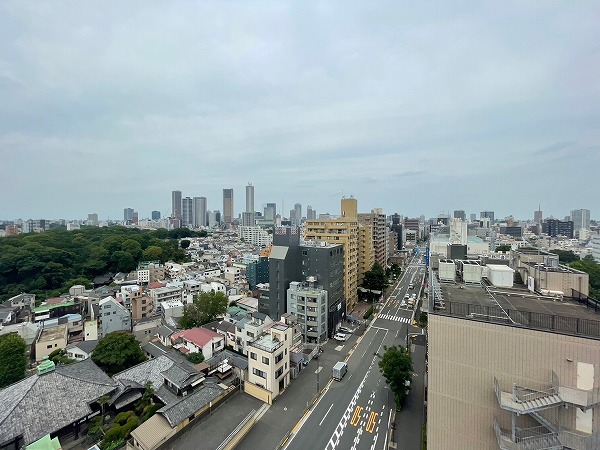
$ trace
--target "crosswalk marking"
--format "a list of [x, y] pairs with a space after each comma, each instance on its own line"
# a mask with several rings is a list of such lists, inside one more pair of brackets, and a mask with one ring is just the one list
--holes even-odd
[[384, 315], [379, 315], [378, 318], [385, 319], [385, 320], [398, 321], [404, 323], [410, 323], [410, 318], [396, 316], [389, 314], [382, 314]]

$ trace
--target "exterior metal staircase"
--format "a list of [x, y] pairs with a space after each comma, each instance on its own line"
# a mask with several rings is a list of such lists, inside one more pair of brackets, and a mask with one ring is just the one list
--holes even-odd
[[515, 386], [512, 393], [502, 391], [496, 378], [494, 378], [494, 389], [499, 403], [502, 409], [520, 414], [527, 414], [556, 406], [564, 403], [558, 394], [557, 389], [553, 386], [543, 390], [537, 390]]
[[494, 427], [499, 447], [503, 450], [562, 450], [563, 447], [558, 438], [558, 432], [550, 432], [544, 427], [539, 427], [515, 430], [514, 441], [511, 432], [502, 430], [496, 420], [494, 420]]

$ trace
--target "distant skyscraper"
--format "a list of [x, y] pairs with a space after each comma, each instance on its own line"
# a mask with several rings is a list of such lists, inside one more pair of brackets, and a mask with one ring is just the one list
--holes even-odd
[[455, 210], [453, 216], [455, 218], [462, 219], [460, 220], [464, 220], [466, 219], [466, 215], [464, 210]]
[[534, 221], [536, 224], [540, 224], [542, 223], [543, 215], [541, 209], [541, 204], [536, 212], [535, 210], [534, 213]]
[[161, 219], [161, 215], [160, 211], [156, 211], [156, 210], [151, 212], [151, 217], [153, 221], [157, 221]]
[[312, 206], [308, 205], [307, 208], [307, 214], [306, 216], [307, 220], [315, 220], [317, 215], [315, 210], [312, 209]]
[[300, 203], [296, 203], [294, 206], [294, 210], [295, 214], [294, 214], [296, 222], [294, 224], [294, 222], [291, 224], [298, 226], [299, 226], [302, 220], [302, 207]]
[[216, 224], [220, 225], [222, 222], [222, 215], [220, 211], [218, 210], [216, 210], [214, 211]]
[[276, 216], [276, 204], [274, 203], [267, 203], [265, 208], [264, 211], [264, 216], [265, 220], [272, 221], [274, 221]]
[[90, 213], [92, 214], [88, 214], [88, 218], [86, 224], [86, 225], [91, 226], [97, 226], [99, 225], [98, 214], [96, 213]]
[[233, 188], [229, 189], [223, 189], [223, 222], [228, 225], [232, 223], [233, 219]]
[[490, 224], [493, 224], [494, 222], [494, 212], [492, 211], [484, 211], [480, 212], [480, 219], [489, 218], [490, 220]]
[[139, 223], [139, 215], [137, 211], [134, 211], [132, 218], [132, 223], [136, 225]]
[[250, 182], [246, 187], [246, 207], [245, 211], [249, 213], [250, 212], [254, 213], [255, 212], [254, 205], [254, 187]]
[[206, 226], [207, 199], [204, 197], [193, 197], [192, 213], [193, 221], [193, 226], [197, 228], [200, 227]]
[[573, 226], [576, 233], [581, 229], [590, 229], [590, 209], [578, 209], [571, 211], [571, 219], [573, 222]]
[[476, 220], [476, 215], [475, 213], [471, 213], [470, 216], [470, 218], [471, 222], [477, 221]]
[[175, 217], [181, 219], [182, 217], [182, 192], [177, 190], [176, 191], [172, 191], [172, 217]]
[[131, 223], [133, 220], [133, 216], [134, 210], [131, 208], [125, 208], [124, 211], [124, 222], [127, 223]]
[[182, 227], [193, 227], [193, 202], [191, 197], [185, 197], [182, 202]]

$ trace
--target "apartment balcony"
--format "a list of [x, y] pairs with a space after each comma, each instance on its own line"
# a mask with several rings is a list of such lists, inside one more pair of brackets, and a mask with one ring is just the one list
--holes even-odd
[[310, 327], [318, 327], [318, 322], [313, 320], [308, 320], [306, 323], [307, 326]]
[[510, 431], [506, 430], [502, 430], [496, 420], [494, 420], [494, 429], [500, 449], [505, 450], [562, 450], [563, 446], [558, 438], [558, 433], [549, 431], [543, 426], [528, 428], [516, 428], [514, 434]]
[[534, 389], [513, 385], [512, 392], [506, 392], [502, 391], [496, 378], [494, 378], [494, 388], [499, 404], [502, 409], [520, 414], [526, 414], [554, 407], [564, 403], [558, 393], [558, 388], [552, 385], [538, 389]]

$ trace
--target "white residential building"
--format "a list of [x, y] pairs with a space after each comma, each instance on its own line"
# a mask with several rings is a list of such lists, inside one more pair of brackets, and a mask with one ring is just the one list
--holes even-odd
[[272, 241], [272, 235], [270, 234], [264, 229], [258, 226], [239, 226], [239, 237], [246, 242], [259, 246], [263, 247], [267, 247], [271, 245]]
[[109, 296], [99, 301], [99, 310], [98, 325], [99, 337], [101, 338], [114, 331], [131, 331], [131, 313], [113, 297]]
[[600, 263], [600, 235], [598, 234], [594, 234], [596, 235], [592, 235], [591, 243], [592, 245], [592, 255], [594, 259], [596, 262]]
[[248, 345], [248, 378], [244, 384], [245, 392], [270, 404], [290, 383], [290, 351], [293, 339], [293, 328], [281, 322], [276, 322], [268, 327], [264, 332]]
[[306, 283], [296, 282], [291, 282], [287, 294], [287, 311], [296, 316], [297, 322], [301, 328], [306, 342], [314, 343], [325, 342], [327, 339], [327, 301], [328, 295], [327, 291], [319, 287], [313, 287]]

